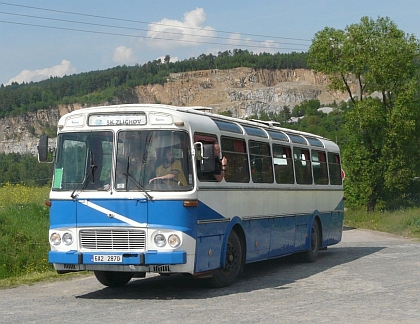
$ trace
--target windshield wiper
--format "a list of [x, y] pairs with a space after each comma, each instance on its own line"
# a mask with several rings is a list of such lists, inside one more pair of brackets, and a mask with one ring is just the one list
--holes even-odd
[[[93, 153], [90, 149], [90, 165], [85, 175], [85, 179], [83, 183], [79, 184], [73, 191], [70, 198], [74, 199], [79, 195], [74, 193], [78, 192], [81, 192], [85, 190], [89, 184], [92, 179], [92, 183], [96, 182], [95, 181], [94, 173], [98, 166], [94, 165], [94, 158]], [[82, 185], [80, 189], [79, 186]]]
[[128, 180], [130, 180], [135, 184], [137, 188], [141, 190], [141, 191], [145, 196], [151, 200], [154, 198], [146, 191], [146, 190], [141, 184], [141, 183], [134, 178], [129, 172], [130, 162], [128, 157], [127, 161], [127, 165], [126, 172], [121, 173], [126, 177], [126, 185], [125, 187], [127, 191], [128, 189]]

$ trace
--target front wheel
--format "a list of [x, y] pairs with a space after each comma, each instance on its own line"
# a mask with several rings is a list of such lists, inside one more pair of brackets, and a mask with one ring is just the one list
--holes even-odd
[[229, 236], [226, 249], [225, 262], [225, 268], [216, 270], [213, 275], [210, 282], [212, 287], [218, 288], [230, 286], [235, 281], [239, 274], [241, 269], [242, 263], [242, 249], [240, 241], [237, 234], [233, 230]]
[[103, 271], [94, 271], [95, 276], [100, 283], [106, 286], [111, 287], [120, 287], [125, 285], [132, 279], [133, 275], [133, 273], [129, 272], [123, 272]]

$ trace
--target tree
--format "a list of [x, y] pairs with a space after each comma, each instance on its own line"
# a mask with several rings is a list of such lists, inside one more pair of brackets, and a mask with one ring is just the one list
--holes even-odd
[[[361, 102], [365, 95], [370, 95], [377, 90], [380, 94], [384, 107], [391, 107], [396, 94], [403, 88], [405, 83], [414, 76], [417, 68], [415, 60], [418, 54], [418, 40], [412, 35], [406, 35], [388, 18], [379, 18], [375, 21], [367, 17], [363, 17], [360, 23], [347, 26], [344, 31], [326, 27], [316, 34], [313, 42], [309, 50], [309, 65], [316, 71], [323, 72], [329, 76], [332, 90], [348, 91], [351, 100], [355, 102], [357, 97]], [[357, 86], [356, 89], [351, 85], [355, 82]]]
[[[414, 103], [418, 102], [418, 82], [415, 78], [418, 70], [417, 62], [419, 51], [419, 44], [413, 35], [407, 35], [402, 31], [388, 18], [379, 18], [375, 21], [364, 16], [359, 23], [348, 26], [343, 30], [326, 28], [316, 34], [309, 51], [309, 65], [317, 71], [327, 74], [331, 81], [331, 88], [335, 90], [347, 91], [355, 107], [346, 114], [347, 145], [343, 151], [343, 160], [346, 171], [346, 196], [350, 202], [364, 204], [368, 211], [373, 211], [378, 203], [387, 208], [391, 201], [401, 200], [408, 195], [407, 189], [415, 174], [419, 174], [419, 163], [413, 157], [413, 152], [410, 147], [417, 147], [420, 140], [420, 135], [416, 126], [419, 121], [419, 105]], [[379, 93], [379, 98], [374, 100], [371, 96], [375, 92]]]

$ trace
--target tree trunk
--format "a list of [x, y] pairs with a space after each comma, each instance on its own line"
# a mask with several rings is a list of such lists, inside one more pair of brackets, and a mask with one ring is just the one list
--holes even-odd
[[367, 208], [367, 212], [374, 212], [376, 204], [376, 197], [372, 196], [371, 196], [368, 201]]

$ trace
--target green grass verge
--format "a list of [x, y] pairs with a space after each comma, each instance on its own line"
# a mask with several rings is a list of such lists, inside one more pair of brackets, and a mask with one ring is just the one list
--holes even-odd
[[418, 239], [420, 239], [420, 208], [412, 208], [389, 212], [374, 212], [368, 213], [364, 210], [347, 210], [345, 213], [344, 222], [346, 226], [357, 228], [361, 228], [390, 233], [407, 237]]

